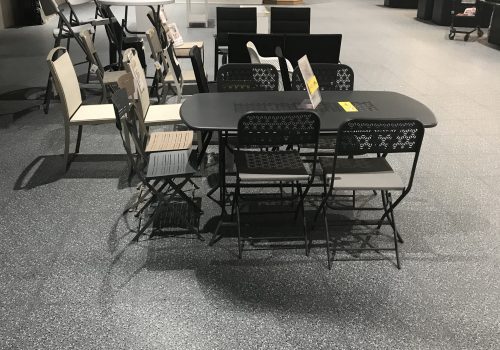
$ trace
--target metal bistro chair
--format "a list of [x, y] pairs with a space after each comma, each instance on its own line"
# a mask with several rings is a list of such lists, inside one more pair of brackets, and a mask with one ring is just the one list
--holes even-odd
[[221, 66], [217, 74], [217, 92], [234, 92], [257, 91], [278, 91], [280, 78], [277, 70], [273, 65], [269, 64], [232, 63]]
[[222, 63], [223, 65], [227, 63], [228, 50], [227, 51], [228, 41], [228, 33], [257, 33], [257, 10], [255, 7], [251, 8], [221, 7], [216, 7], [216, 28], [217, 32], [214, 37], [215, 43], [214, 77], [218, 77], [217, 72], [219, 68], [219, 55], [222, 55]]
[[91, 71], [94, 71], [102, 87], [102, 91], [101, 103], [106, 100], [107, 101], [109, 100], [112, 93], [116, 90], [115, 88], [120, 77], [127, 73], [126, 70], [106, 71], [97, 53], [92, 37], [90, 30], [85, 30], [80, 33], [80, 37], [84, 45], [85, 52], [87, 56], [88, 61], [92, 66]]
[[[194, 200], [194, 189], [191, 196], [186, 195], [184, 187], [191, 182], [191, 177], [197, 172], [191, 161], [191, 149], [186, 149], [163, 152], [145, 153], [137, 131], [135, 120], [131, 116], [127, 92], [123, 89], [119, 89], [112, 97], [115, 113], [116, 125], [120, 132], [129, 161], [135, 173], [152, 197], [141, 210], [141, 214], [145, 207], [151, 207], [152, 203], [157, 202], [153, 212], [142, 227], [140, 219], [138, 232], [132, 240], [137, 242], [150, 226], [161, 221], [160, 214], [164, 211], [168, 213], [169, 224], [186, 228], [197, 235], [199, 239], [204, 240], [199, 231], [199, 218], [202, 213], [201, 209]], [[127, 140], [130, 136], [133, 141], [137, 152], [137, 156], [133, 154]], [[125, 125], [125, 130], [121, 127]]]
[[[378, 220], [346, 220], [351, 225], [377, 225], [377, 234], [382, 225], [390, 225], [393, 233], [394, 248], [384, 248], [375, 246], [369, 241], [370, 235], [362, 242], [361, 247], [339, 247], [336, 235], [333, 244], [333, 251], [362, 251], [369, 250], [376, 251], [395, 250], [398, 270], [400, 266], [398, 243], [402, 241], [395, 224], [394, 210], [409, 192], [412, 186], [424, 132], [423, 124], [416, 120], [370, 120], [354, 119], [343, 124], [338, 132], [336, 149], [334, 157], [318, 157], [323, 170], [324, 192], [322, 201], [316, 212], [315, 222], [322, 211], [325, 229], [328, 268], [331, 269], [331, 238], [329, 230], [329, 225], [346, 226], [346, 221], [338, 220], [329, 223], [326, 212], [330, 209], [337, 210], [383, 210], [383, 216]], [[355, 203], [350, 206], [333, 205], [329, 201], [335, 198], [337, 191], [381, 191], [382, 207], [355, 207]], [[385, 157], [391, 153], [414, 153], [410, 175], [407, 184], [396, 174]], [[355, 158], [339, 158], [343, 156], [348, 156], [358, 154], [371, 155], [371, 157]], [[401, 191], [401, 194], [394, 202], [392, 198], [392, 191]]]
[[[238, 233], [239, 258], [241, 258], [245, 241], [266, 240], [273, 240], [304, 239], [306, 256], [309, 252], [307, 227], [304, 212], [304, 199], [308, 192], [314, 177], [316, 162], [313, 163], [311, 173], [308, 172], [297, 150], [290, 147], [290, 145], [297, 146], [308, 143], [317, 143], [320, 127], [320, 117], [313, 111], [297, 111], [279, 112], [250, 112], [242, 116], [238, 123], [237, 146], [235, 153], [235, 160], [237, 172], [233, 207], [236, 212], [236, 218]], [[275, 211], [265, 210], [259, 214], [268, 214], [295, 213], [295, 219], [301, 212], [303, 236], [270, 236], [264, 237], [242, 234], [242, 209], [247, 204], [261, 202], [279, 203], [279, 209]], [[294, 192], [288, 197], [283, 195], [282, 190], [284, 182], [293, 189], [297, 189], [296, 196]], [[267, 191], [262, 191], [255, 193], [255, 187], [262, 188], [279, 188], [279, 192], [274, 194]], [[250, 193], [242, 193], [244, 188], [254, 188]], [[288, 205], [292, 205], [292, 210], [285, 210]], [[247, 215], [254, 214], [250, 210]], [[255, 224], [251, 229], [256, 230]], [[283, 249], [291, 246], [282, 246]]]
[[78, 125], [78, 134], [76, 143], [75, 154], [79, 153], [83, 125], [90, 125], [110, 123], [114, 122], [115, 118], [112, 104], [86, 105], [82, 105], [82, 99], [76, 73], [66, 48], [62, 47], [58, 47], [51, 50], [47, 57], [47, 62], [52, 76], [54, 80], [56, 89], [60, 96], [63, 104], [65, 138], [64, 159], [65, 169], [69, 167], [70, 161], [69, 157], [70, 129], [70, 125]]
[[[316, 63], [311, 63], [312, 69], [318, 81], [320, 91], [353, 91], [354, 85], [354, 73], [351, 67], [344, 64]], [[324, 134], [320, 135], [318, 145], [320, 155], [333, 155], [335, 149], [336, 137], [336, 133], [329, 134]], [[293, 72], [291, 85], [293, 91], [306, 91], [306, 86], [304, 82], [299, 68], [297, 67]]]

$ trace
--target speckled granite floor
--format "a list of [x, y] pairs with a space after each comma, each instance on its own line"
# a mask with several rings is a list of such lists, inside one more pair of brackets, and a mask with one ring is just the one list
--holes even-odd
[[[166, 237], [130, 244], [136, 223], [131, 216], [122, 219], [121, 212], [131, 201], [136, 190], [126, 182], [126, 165], [117, 131], [113, 126], [85, 127], [81, 154], [66, 174], [61, 171], [63, 132], [59, 103], [52, 106], [49, 115], [30, 109], [38, 100], [25, 101], [23, 96], [36, 97], [36, 88], [45, 85], [47, 70], [44, 59], [52, 44], [50, 34], [54, 21], [44, 26], [0, 31], [0, 119], [7, 121], [0, 130], [0, 349], [461, 349], [500, 349], [500, 192], [498, 184], [500, 180], [500, 50], [487, 45], [483, 39], [466, 42], [447, 40], [447, 28], [424, 24], [414, 19], [416, 11], [382, 8], [380, 0], [305, 1], [312, 6], [312, 33], [343, 33], [341, 61], [352, 66], [356, 75], [355, 89], [394, 90], [418, 99], [434, 110], [440, 126], [427, 132], [413, 191], [397, 211], [400, 230], [406, 241], [401, 247], [403, 270], [396, 270], [392, 260], [360, 261], [348, 256], [327, 269], [324, 249], [314, 249], [309, 258], [301, 251], [247, 252], [239, 262], [235, 239], [224, 239], [212, 247], [190, 236]], [[211, 77], [213, 60], [212, 29], [186, 29], [182, 3], [170, 8], [186, 39], [203, 38], [207, 44], [206, 67]], [[211, 231], [217, 213], [214, 206], [205, 199], [202, 226]], [[106, 51], [103, 33], [99, 31], [97, 45], [104, 58]], [[82, 55], [75, 46], [71, 53], [76, 61]], [[404, 159], [396, 158], [396, 165], [408, 165]]]

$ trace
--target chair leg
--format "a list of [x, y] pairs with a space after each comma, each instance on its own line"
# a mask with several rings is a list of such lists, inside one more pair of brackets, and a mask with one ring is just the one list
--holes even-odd
[[69, 155], [70, 135], [70, 130], [69, 125], [66, 124], [64, 128], [65, 128], [65, 137], [64, 156], [64, 163], [65, 171], [67, 171], [69, 167]]
[[75, 154], [78, 154], [80, 150], [81, 139], [83, 126], [81, 125], [79, 125], [78, 127], [77, 142], [76, 140]]
[[238, 199], [236, 197], [236, 212], [237, 224], [238, 244], [238, 259], [242, 259], [242, 255], [244, 242], [242, 241], [241, 234], [241, 224], [240, 211]]
[[330, 243], [330, 238], [328, 226], [328, 222], [326, 214], [326, 206], [324, 206], [323, 209], [323, 214], [325, 229], [326, 241], [326, 245], [328, 264], [328, 269], [331, 270], [331, 262]]

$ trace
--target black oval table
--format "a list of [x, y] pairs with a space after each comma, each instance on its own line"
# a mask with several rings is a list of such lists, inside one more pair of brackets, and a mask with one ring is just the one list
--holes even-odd
[[[303, 101], [309, 97], [305, 91], [267, 91], [263, 92], [243, 92], [207, 93], [197, 94], [187, 98], [180, 108], [180, 117], [186, 125], [195, 130], [204, 131], [209, 135], [213, 132], [218, 132], [220, 141], [224, 132], [237, 131], [238, 121], [243, 114], [250, 111], [284, 111], [301, 109]], [[423, 104], [412, 98], [399, 93], [387, 91], [323, 91], [321, 104], [314, 110], [321, 117], [321, 131], [330, 133], [338, 130], [344, 122], [353, 119], [415, 119], [421, 121], [426, 128], [436, 127], [437, 121], [432, 111]], [[225, 147], [223, 142], [219, 142], [219, 180], [220, 200], [219, 204], [222, 208], [221, 219], [225, 212]], [[339, 102], [351, 102], [358, 112], [347, 112], [340, 106]], [[203, 153], [210, 140], [210, 136], [203, 139]], [[214, 236], [212, 243], [216, 240]]]

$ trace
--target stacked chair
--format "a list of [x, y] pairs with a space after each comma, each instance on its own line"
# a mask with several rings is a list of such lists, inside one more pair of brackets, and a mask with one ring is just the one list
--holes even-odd
[[[137, 129], [137, 124], [129, 103], [128, 94], [125, 89], [120, 89], [112, 97], [115, 110], [116, 124], [122, 137], [124, 147], [133, 170], [135, 174], [139, 179], [147, 194], [142, 195], [143, 200], [147, 195], [151, 196], [140, 210], [138, 214], [144, 213], [146, 209], [153, 209], [152, 213], [141, 227], [141, 220], [139, 220], [139, 229], [132, 241], [138, 241], [150, 226], [161, 221], [161, 213], [169, 213], [169, 224], [185, 228], [197, 235], [199, 239], [204, 240], [199, 232], [199, 218], [202, 212], [194, 197], [194, 189], [191, 196], [187, 195], [186, 185], [192, 183], [191, 178], [196, 172], [196, 165], [192, 163], [191, 150], [192, 131], [189, 139], [185, 138], [181, 141], [171, 145], [167, 149], [151, 151], [145, 150]], [[129, 137], [133, 141], [137, 154], [133, 153], [128, 141]]]
[[308, 7], [299, 8], [281, 7], [271, 7], [270, 30], [270, 34], [289, 34], [293, 33], [308, 34], [310, 33], [310, 8]]

